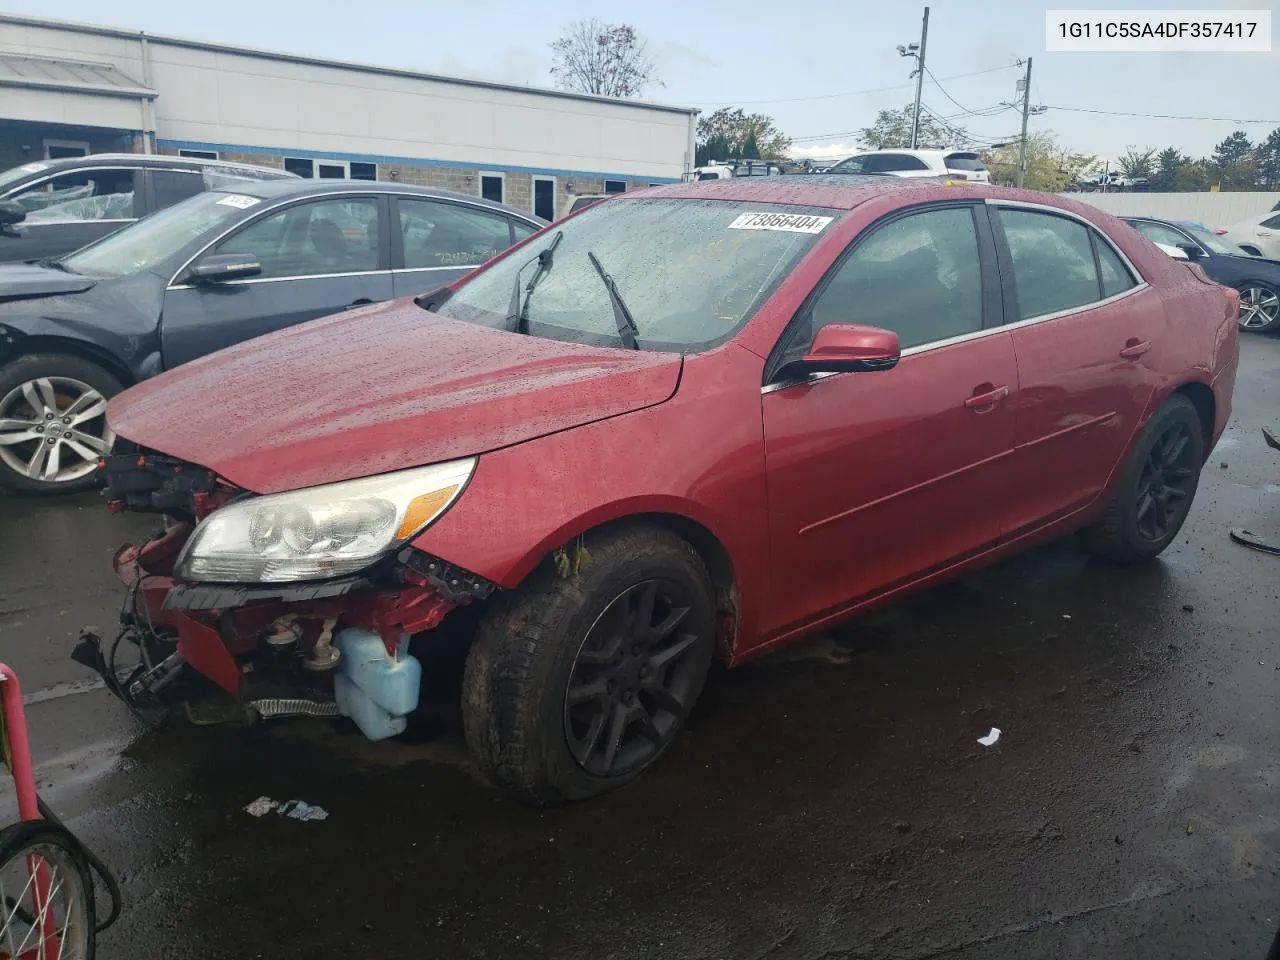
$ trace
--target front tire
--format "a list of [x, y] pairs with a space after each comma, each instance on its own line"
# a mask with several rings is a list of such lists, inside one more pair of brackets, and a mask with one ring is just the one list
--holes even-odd
[[0, 485], [22, 494], [72, 493], [96, 486], [98, 459], [109, 450], [113, 439], [106, 423], [106, 402], [123, 388], [119, 380], [102, 367], [75, 355], [47, 353], [21, 356], [0, 368]]
[[1155, 558], [1166, 549], [1178, 534], [1191, 508], [1204, 459], [1205, 436], [1197, 409], [1185, 396], [1175, 395], [1146, 423], [1111, 494], [1111, 499], [1103, 519], [1086, 533], [1086, 542], [1094, 553], [1120, 563], [1135, 563]]
[[641, 526], [585, 539], [591, 560], [568, 578], [547, 561], [518, 590], [503, 596], [485, 613], [467, 659], [463, 688], [463, 718], [467, 741], [483, 773], [504, 791], [538, 807], [592, 797], [630, 782], [655, 763], [673, 743], [701, 691], [714, 650], [715, 598], [706, 565], [688, 542], [661, 528]]

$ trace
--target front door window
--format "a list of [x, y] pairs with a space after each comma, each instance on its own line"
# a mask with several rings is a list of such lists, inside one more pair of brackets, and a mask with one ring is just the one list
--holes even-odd
[[375, 271], [381, 262], [378, 202], [373, 198], [344, 198], [299, 204], [257, 220], [217, 246], [213, 252], [217, 254], [241, 253], [254, 256], [262, 266], [261, 278], [280, 278]]

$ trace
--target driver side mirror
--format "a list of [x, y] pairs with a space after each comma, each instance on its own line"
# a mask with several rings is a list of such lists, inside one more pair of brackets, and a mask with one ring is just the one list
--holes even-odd
[[1177, 244], [1177, 248], [1185, 254], [1188, 260], [1196, 260], [1200, 259], [1202, 255], [1202, 251], [1197, 245], [1188, 243]]
[[8, 236], [19, 236], [19, 232], [13, 229], [13, 225], [22, 222], [26, 217], [26, 209], [16, 201], [5, 200], [0, 202], [0, 234]]
[[256, 257], [250, 254], [230, 253], [232, 254], [217, 254], [206, 257], [190, 268], [187, 274], [186, 281], [190, 283], [215, 283], [257, 276], [263, 271], [261, 265]]
[[888, 330], [863, 325], [838, 323], [825, 325], [819, 329], [805, 356], [789, 364], [782, 372], [784, 377], [801, 377], [819, 373], [868, 372], [892, 369], [902, 356], [898, 334]]

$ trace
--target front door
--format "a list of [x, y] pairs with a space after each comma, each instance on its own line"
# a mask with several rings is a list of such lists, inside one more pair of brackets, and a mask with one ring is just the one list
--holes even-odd
[[4, 198], [16, 202], [26, 210], [26, 218], [16, 227], [17, 237], [0, 237], [0, 262], [35, 260], [67, 254], [131, 223], [146, 212], [140, 170], [120, 167], [74, 170], [50, 177], [14, 190]]
[[786, 354], [803, 353], [818, 328], [827, 323], [854, 323], [896, 331], [905, 353], [893, 370], [839, 374], [800, 384], [767, 386], [762, 397], [772, 546], [769, 631], [774, 637], [995, 544], [1002, 534], [1002, 512], [1014, 435], [1013, 407], [1019, 386], [1011, 333], [998, 329], [1000, 307], [990, 232], [982, 206], [951, 205], [915, 212], [873, 227], [859, 238], [788, 332]]
[[1152, 288], [1139, 288], [1137, 278], [1112, 245], [1091, 227], [1076, 219], [1042, 210], [1007, 206], [998, 209], [997, 227], [1003, 227], [1005, 270], [1011, 277], [1009, 310], [1021, 384], [1016, 410], [1014, 473], [1018, 479], [1011, 505], [1010, 532], [1014, 534], [1066, 515], [1088, 504], [1104, 489], [1123, 456], [1156, 387], [1158, 379], [1147, 363], [1172, 345], [1160, 342], [1166, 325], [1160, 296]]
[[261, 275], [249, 279], [215, 283], [187, 284], [181, 282], [167, 290], [161, 322], [162, 354], [166, 369], [216, 350], [302, 322], [393, 297], [392, 281], [386, 254], [384, 198], [343, 196], [297, 204], [259, 216], [204, 254], [252, 254], [262, 266]]

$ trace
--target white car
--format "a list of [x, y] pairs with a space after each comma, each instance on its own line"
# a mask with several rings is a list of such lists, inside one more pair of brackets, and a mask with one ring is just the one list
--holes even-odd
[[989, 182], [989, 174], [977, 153], [965, 151], [930, 149], [902, 150], [879, 150], [860, 153], [827, 168], [828, 172], [848, 173], [889, 174], [904, 177], [946, 177], [984, 183]]
[[1280, 260], [1280, 210], [1273, 210], [1233, 225], [1223, 235], [1251, 255]]

